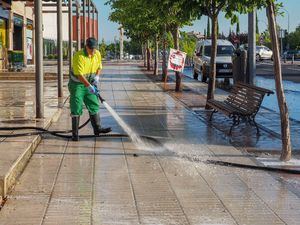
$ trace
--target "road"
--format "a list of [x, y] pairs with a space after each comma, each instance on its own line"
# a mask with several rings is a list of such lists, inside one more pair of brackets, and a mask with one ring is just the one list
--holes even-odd
[[[297, 61], [293, 64], [290, 63], [292, 62], [282, 63], [282, 68], [283, 76], [284, 80], [288, 80], [296, 82], [300, 82], [300, 61]], [[272, 76], [274, 75], [274, 71], [273, 62], [271, 61], [263, 61], [257, 63], [257, 75], [264, 76]]]

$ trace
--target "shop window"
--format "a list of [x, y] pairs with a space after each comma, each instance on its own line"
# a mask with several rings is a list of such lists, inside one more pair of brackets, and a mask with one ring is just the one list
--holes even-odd
[[14, 24], [13, 35], [13, 50], [18, 50], [22, 51], [23, 49], [23, 17], [20, 16], [15, 14], [14, 17], [14, 21], [13, 19]]

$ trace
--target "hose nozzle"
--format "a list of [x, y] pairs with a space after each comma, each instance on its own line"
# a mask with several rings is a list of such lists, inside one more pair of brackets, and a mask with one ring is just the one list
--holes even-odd
[[96, 94], [98, 97], [101, 103], [102, 103], [106, 100], [102, 98], [100, 94], [100, 92], [97, 86], [95, 84], [94, 86], [96, 90]]
[[102, 98], [98, 92], [98, 97], [101, 103], [102, 103], [106, 100]]

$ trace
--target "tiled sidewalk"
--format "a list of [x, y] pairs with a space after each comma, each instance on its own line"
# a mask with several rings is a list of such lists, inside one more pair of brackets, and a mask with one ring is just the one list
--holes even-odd
[[[67, 94], [65, 92], [65, 98], [58, 100], [57, 95], [56, 82], [45, 82], [45, 93], [44, 97], [45, 113], [43, 119], [35, 119], [35, 87], [33, 82], [25, 81], [0, 81], [0, 127], [15, 127], [30, 126], [47, 128], [51, 123], [54, 120], [59, 116], [60, 110], [57, 106], [66, 100]], [[37, 135], [31, 135], [33, 136], [28, 136], [12, 138], [0, 138], [0, 203], [2, 202], [2, 198], [6, 196], [7, 192], [15, 183], [18, 177], [25, 167], [34, 150], [40, 141], [42, 139]], [[0, 135], [14, 134], [18, 133], [18, 131], [0, 131]]]
[[[280, 116], [279, 114], [264, 107], [261, 107], [256, 117], [256, 120], [262, 130], [260, 138], [257, 137], [255, 128], [246, 126], [242, 123], [236, 128], [233, 129], [233, 134], [230, 138], [232, 143], [237, 147], [244, 148], [252, 152], [253, 151], [275, 153], [280, 153], [281, 149], [281, 129]], [[187, 106], [192, 109], [200, 116], [202, 120], [207, 122], [210, 114], [210, 112], [203, 109], [206, 103], [207, 84], [193, 79], [183, 75], [183, 88], [189, 90], [189, 92], [184, 91], [180, 93], [171, 92], [172, 96], [179, 100]], [[290, 121], [293, 152], [298, 155], [300, 154], [300, 131], [299, 133], [300, 125], [300, 121], [291, 119]], [[220, 113], [214, 115], [211, 125], [226, 134], [227, 134], [232, 123], [232, 120]], [[221, 89], [217, 88], [215, 94], [215, 98], [219, 100], [224, 100], [229, 93]], [[174, 90], [172, 82], [169, 85], [168, 89]], [[269, 101], [268, 96], [265, 96], [264, 101]], [[170, 75], [171, 80], [174, 81], [174, 76]]]
[[[252, 157], [243, 154], [231, 145], [220, 132], [204, 123], [181, 103], [162, 91], [157, 85], [153, 83], [134, 65], [106, 65], [101, 85], [103, 96], [116, 110], [123, 119], [140, 134], [156, 136], [168, 151], [140, 149], [125, 138], [81, 140], [79, 143], [50, 137], [46, 137], [39, 146], [11, 195], [0, 213], [0, 224], [31, 224], [85, 224], [127, 224], [131, 225], [140, 224], [176, 224], [180, 225], [187, 224], [298, 224], [300, 216], [299, 190], [291, 190], [288, 185], [284, 185], [270, 174], [265, 172], [215, 166], [204, 163], [206, 159], [232, 160], [237, 162], [253, 164]], [[66, 129], [71, 125], [67, 106], [60, 118], [50, 129]], [[102, 107], [101, 112], [103, 124], [112, 126], [115, 132], [122, 132], [120, 127], [106, 110]], [[93, 132], [89, 126], [79, 132], [85, 134]], [[86, 120], [87, 112], [82, 120]]]

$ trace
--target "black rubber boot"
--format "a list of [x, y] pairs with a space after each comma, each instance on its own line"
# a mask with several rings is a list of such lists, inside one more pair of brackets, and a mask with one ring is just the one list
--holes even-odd
[[95, 135], [97, 136], [102, 133], [108, 133], [112, 131], [112, 129], [110, 127], [106, 128], [102, 128], [101, 125], [100, 121], [100, 117], [99, 113], [98, 113], [94, 115], [90, 115], [90, 118], [91, 122], [94, 132]]
[[72, 116], [72, 140], [75, 141], [79, 141], [79, 139], [78, 130], [80, 117], [78, 116]]

